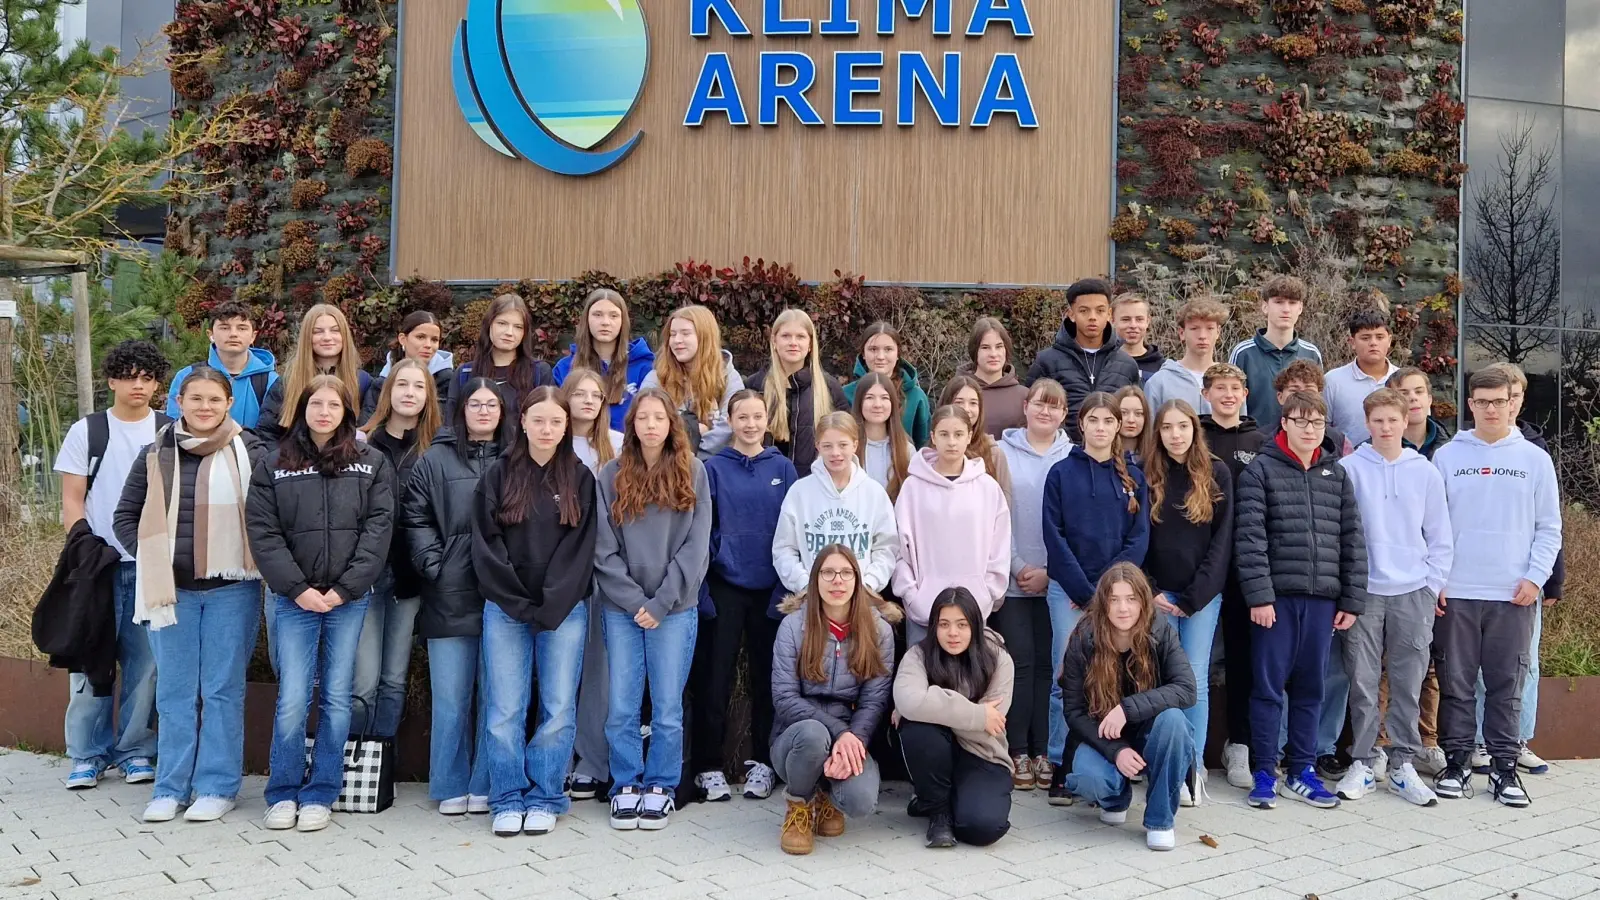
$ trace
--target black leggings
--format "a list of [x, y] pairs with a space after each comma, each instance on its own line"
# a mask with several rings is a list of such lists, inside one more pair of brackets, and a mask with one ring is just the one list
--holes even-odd
[[696, 773], [724, 769], [728, 710], [737, 673], [737, 665], [741, 643], [746, 644], [750, 710], [750, 755], [756, 762], [771, 765], [769, 745], [774, 717], [771, 670], [773, 649], [779, 623], [766, 615], [772, 590], [751, 591], [730, 584], [714, 576], [708, 576], [708, 587], [717, 612], [715, 619], [703, 619], [691, 682], [692, 686], [691, 737], [692, 771]]
[[1049, 735], [1049, 707], [1052, 675], [1059, 661], [1051, 661], [1052, 632], [1048, 606], [1044, 597], [1007, 597], [1000, 609], [991, 614], [989, 622], [1004, 638], [1015, 669], [1012, 703], [1007, 718], [1007, 738], [1010, 755], [1035, 757], [1046, 755]]
[[954, 834], [958, 841], [975, 846], [987, 846], [999, 840], [1009, 829], [1012, 783], [1011, 767], [979, 758], [961, 747], [951, 728], [902, 719], [899, 729], [901, 745], [916, 797], [932, 814], [946, 813], [951, 817]]
[[1251, 648], [1252, 624], [1248, 606], [1236, 588], [1231, 585], [1224, 589], [1220, 614], [1224, 660], [1227, 736], [1229, 742], [1248, 746], [1251, 740], [1250, 703], [1254, 679]]

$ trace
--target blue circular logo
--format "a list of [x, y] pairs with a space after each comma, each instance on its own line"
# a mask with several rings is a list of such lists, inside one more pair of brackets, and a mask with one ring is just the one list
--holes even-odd
[[643, 137], [642, 130], [609, 152], [593, 150], [612, 135], [633, 110], [643, 88], [648, 62], [648, 32], [639, 0], [468, 0], [466, 17], [458, 28], [452, 52], [453, 86], [463, 116], [480, 138], [498, 153], [521, 158], [561, 175], [586, 176], [603, 171], [627, 158]]

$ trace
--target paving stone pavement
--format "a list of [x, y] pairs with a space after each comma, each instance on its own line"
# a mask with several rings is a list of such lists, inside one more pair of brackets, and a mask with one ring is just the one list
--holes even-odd
[[601, 803], [582, 802], [547, 837], [492, 837], [487, 817], [440, 818], [420, 785], [401, 785], [395, 808], [376, 816], [335, 815], [332, 826], [319, 834], [264, 831], [263, 778], [247, 778], [241, 806], [219, 823], [146, 825], [137, 820], [150, 791], [111, 777], [93, 791], [67, 792], [64, 759], [0, 750], [0, 900], [175, 900], [204, 895], [251, 900], [324, 900], [433, 898], [583, 900], [619, 896], [649, 900], [756, 900], [789, 897], [1023, 900], [1068, 897], [1090, 900], [1213, 898], [1363, 900], [1408, 897], [1466, 900], [1600, 897], [1600, 762], [1554, 764], [1551, 774], [1526, 778], [1535, 805], [1521, 812], [1498, 807], [1481, 787], [1477, 798], [1420, 810], [1385, 792], [1328, 812], [1284, 800], [1273, 812], [1245, 808], [1242, 794], [1214, 777], [1211, 804], [1179, 812], [1177, 850], [1163, 854], [1145, 850], [1137, 801], [1128, 826], [1100, 826], [1091, 808], [1049, 808], [1040, 792], [1014, 794], [1013, 831], [994, 847], [931, 851], [922, 846], [923, 823], [905, 816], [906, 784], [887, 784], [878, 813], [805, 857], [787, 857], [777, 849], [782, 799], [695, 805], [676, 814], [664, 832], [613, 832]]

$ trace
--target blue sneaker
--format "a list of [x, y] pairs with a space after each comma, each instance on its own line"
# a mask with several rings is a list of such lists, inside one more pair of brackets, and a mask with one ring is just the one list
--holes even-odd
[[1313, 766], [1307, 764], [1298, 775], [1287, 778], [1281, 790], [1284, 796], [1301, 801], [1317, 808], [1334, 808], [1340, 805], [1340, 798], [1326, 789]]
[[66, 781], [66, 787], [70, 790], [83, 790], [95, 788], [103, 771], [103, 767], [97, 762], [77, 762], [73, 767]]
[[153, 782], [155, 778], [155, 771], [149, 759], [141, 757], [131, 759], [121, 765], [121, 770], [126, 784], [137, 784]]
[[1262, 809], [1272, 809], [1276, 806], [1277, 786], [1277, 780], [1275, 774], [1270, 771], [1263, 770], [1254, 773], [1254, 786], [1247, 798], [1247, 803], [1252, 807]]

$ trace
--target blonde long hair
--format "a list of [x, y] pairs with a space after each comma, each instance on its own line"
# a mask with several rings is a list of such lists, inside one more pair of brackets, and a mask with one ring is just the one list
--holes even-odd
[[[606, 386], [605, 379], [595, 370], [575, 366], [569, 370], [560, 395], [563, 407], [569, 411], [569, 432], [575, 436], [585, 436], [596, 457], [596, 469], [615, 458], [616, 452], [611, 440], [610, 415], [610, 404], [605, 397]], [[592, 382], [602, 396], [596, 419], [591, 423], [589, 435], [579, 435], [576, 429], [576, 420], [571, 413], [573, 392], [586, 381]]]
[[353, 333], [343, 312], [335, 305], [320, 303], [310, 307], [302, 318], [293, 354], [285, 367], [282, 410], [279, 417], [279, 425], [286, 429], [292, 425], [299, 399], [315, 378], [323, 373], [318, 370], [312, 340], [316, 320], [324, 316], [333, 317], [344, 344], [331, 374], [346, 385], [350, 394], [359, 400], [361, 393], [359, 380], [360, 362]]
[[396, 382], [396, 376], [403, 371], [414, 370], [419, 373], [425, 386], [426, 400], [414, 426], [415, 452], [418, 456], [426, 453], [442, 425], [442, 415], [434, 381], [427, 364], [415, 359], [405, 358], [391, 367], [389, 376], [385, 380], [373, 415], [360, 429], [363, 434], [370, 436], [383, 426], [393, 414], [392, 397]]
[[822, 367], [817, 329], [811, 317], [802, 309], [788, 308], [778, 315], [769, 332], [769, 363], [763, 393], [768, 410], [770, 435], [777, 441], [790, 441], [793, 436], [793, 425], [789, 420], [787, 408], [788, 381], [773, 338], [786, 325], [801, 324], [809, 334], [810, 344], [808, 362], [812, 379], [813, 426], [833, 410], [827, 386], [827, 377]]
[[1163, 403], [1152, 419], [1147, 420], [1142, 453], [1150, 506], [1149, 515], [1152, 523], [1159, 524], [1165, 495], [1168, 463], [1176, 465], [1160, 436], [1160, 425], [1168, 413], [1175, 412], [1188, 419], [1193, 430], [1193, 441], [1182, 464], [1192, 482], [1181, 506], [1185, 519], [1194, 524], [1210, 523], [1213, 518], [1215, 504], [1223, 498], [1212, 470], [1212, 457], [1198, 416], [1190, 405], [1182, 399], [1172, 399]]
[[[679, 409], [688, 407], [701, 423], [711, 424], [727, 386], [719, 325], [712, 311], [702, 305], [689, 305], [673, 311], [662, 325], [660, 340], [660, 352], [656, 353], [654, 368], [661, 386]], [[672, 322], [681, 318], [693, 325], [699, 348], [689, 365], [682, 364], [670, 350], [670, 337]]]

